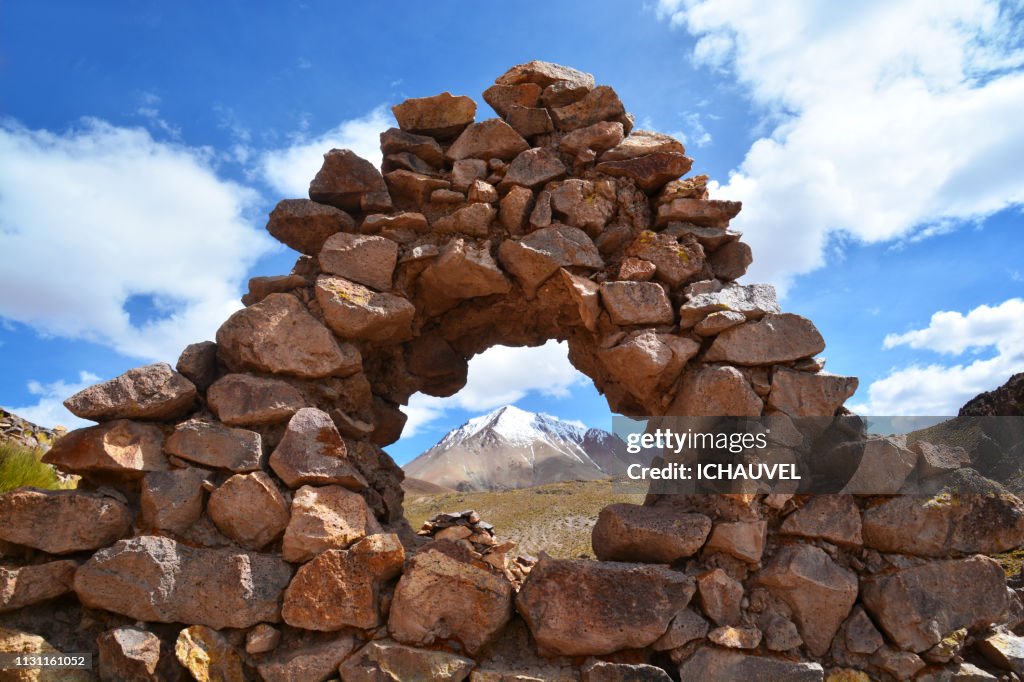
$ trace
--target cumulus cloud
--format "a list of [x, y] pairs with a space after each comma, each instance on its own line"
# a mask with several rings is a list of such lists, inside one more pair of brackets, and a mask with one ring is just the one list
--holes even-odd
[[347, 148], [379, 167], [382, 160], [379, 137], [380, 133], [396, 124], [389, 111], [381, 106], [362, 117], [345, 121], [322, 135], [311, 137], [306, 134], [297, 134], [289, 146], [267, 151], [260, 156], [259, 165], [263, 179], [277, 192], [288, 197], [307, 197], [309, 184], [322, 165], [324, 153], [333, 148]]
[[247, 270], [273, 243], [247, 219], [260, 198], [254, 191], [217, 176], [211, 150], [155, 140], [145, 129], [118, 127], [97, 119], [85, 119], [77, 127], [61, 133], [29, 129], [9, 120], [0, 122], [0, 245], [4, 265], [0, 271], [0, 317], [25, 323], [40, 333], [98, 342], [126, 355], [147, 360], [173, 361], [185, 344], [212, 336], [223, 319], [239, 307], [238, 295]]
[[590, 381], [570, 364], [566, 344], [551, 340], [538, 347], [515, 347], [495, 346], [472, 358], [469, 363], [469, 371], [467, 385], [455, 395], [447, 398], [440, 398], [419, 394], [414, 395], [407, 407], [401, 408], [409, 416], [402, 436], [412, 437], [453, 409], [461, 409], [477, 414], [486, 412], [502, 405], [514, 403], [532, 392], [555, 399], [568, 397], [573, 386]]
[[98, 382], [100, 377], [85, 371], [80, 371], [77, 382], [68, 383], [62, 380], [46, 384], [35, 381], [28, 382], [28, 390], [31, 395], [39, 397], [35, 403], [21, 406], [6, 406], [3, 408], [31, 422], [47, 427], [63, 426], [71, 429], [94, 425], [94, 423], [75, 416], [62, 405], [63, 401], [70, 396]]
[[658, 14], [695, 36], [694, 62], [732, 74], [764, 113], [771, 134], [754, 141], [740, 165], [714, 195], [744, 201], [744, 210], [733, 224], [744, 232], [757, 257], [750, 271], [751, 278], [772, 281], [783, 287], [796, 275], [822, 267], [831, 236], [843, 234], [868, 243], [934, 233], [1024, 202], [1024, 123], [1018, 112], [1024, 97], [1024, 51], [1019, 47], [1020, 14], [991, 0], [917, 0], [906, 2], [823, 3], [812, 0], [784, 0], [768, 3], [751, 0], [659, 0]]
[[[955, 311], [941, 311], [934, 314], [926, 328], [886, 336], [884, 346], [888, 349], [903, 346], [959, 358], [968, 355], [956, 364], [931, 363], [894, 370], [868, 387], [866, 403], [850, 407], [861, 414], [890, 415], [953, 415], [968, 400], [978, 394], [1001, 385], [1013, 374], [1024, 370], [1024, 299], [1013, 298], [994, 306], [982, 305], [969, 311], [966, 315]], [[986, 355], [972, 359], [971, 355]]]

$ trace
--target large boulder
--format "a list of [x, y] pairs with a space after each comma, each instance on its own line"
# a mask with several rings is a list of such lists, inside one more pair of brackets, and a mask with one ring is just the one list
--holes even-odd
[[284, 531], [290, 519], [288, 504], [272, 478], [264, 470], [247, 474], [236, 474], [228, 479], [211, 493], [207, 507], [207, 512], [214, 524], [226, 535], [247, 549], [258, 550], [279, 537]]
[[348, 211], [357, 211], [370, 212], [390, 209], [392, 204], [388, 189], [379, 170], [373, 164], [347, 149], [332, 149], [324, 155], [323, 165], [311, 183], [309, 189], [309, 197], [314, 201]]
[[457, 640], [470, 655], [476, 654], [502, 630], [512, 616], [512, 586], [506, 577], [490, 567], [473, 563], [467, 551], [447, 541], [435, 541], [413, 556], [396, 587], [389, 616], [388, 631], [396, 641], [417, 646], [426, 646], [452, 639]]
[[382, 529], [362, 496], [339, 486], [305, 486], [296, 491], [292, 502], [290, 519], [284, 533], [282, 555], [285, 560], [293, 562], [307, 561], [321, 552], [332, 549], [345, 549], [366, 536], [380, 533]]
[[729, 649], [706, 646], [701, 648], [681, 665], [679, 669], [681, 682], [703, 682], [707, 680], [757, 680], [795, 682], [821, 682], [824, 678], [824, 671], [820, 664], [813, 662], [804, 662], [744, 653]]
[[705, 355], [705, 360], [709, 362], [726, 362], [738, 365], [763, 365], [780, 364], [814, 356], [825, 348], [824, 340], [811, 321], [798, 315], [787, 313], [766, 315], [758, 321], [750, 322], [728, 329], [717, 336]]
[[629, 648], [641, 648], [651, 644], [665, 633], [672, 619], [687, 606], [695, 590], [693, 578], [664, 566], [582, 560], [556, 560], [543, 557], [532, 570], [516, 599], [516, 604], [542, 652], [551, 655], [602, 655]]
[[252, 376], [247, 374], [229, 374], [212, 383], [207, 392], [207, 403], [221, 422], [233, 426], [251, 426], [277, 423], [288, 419], [306, 404], [302, 395], [296, 388], [285, 382], [275, 379]]
[[457, 135], [473, 122], [476, 111], [476, 104], [471, 97], [450, 95], [449, 91], [429, 97], [408, 99], [392, 107], [392, 111], [402, 131], [429, 136], [440, 139], [447, 139]]
[[711, 529], [711, 520], [703, 514], [681, 512], [671, 507], [651, 507], [622, 503], [609, 505], [602, 509], [592, 532], [592, 546], [598, 559], [604, 561], [625, 561], [669, 564], [679, 559], [691, 556], [701, 548]]
[[130, 509], [118, 500], [100, 494], [66, 490], [43, 490], [32, 488], [19, 488], [0, 495], [0, 540], [30, 547], [52, 554], [65, 554], [104, 547], [127, 534], [134, 518]]
[[522, 286], [528, 298], [534, 297], [541, 284], [563, 267], [573, 267], [596, 269], [603, 267], [604, 263], [596, 247], [585, 232], [575, 227], [560, 225], [537, 230], [517, 241], [509, 240], [503, 242], [499, 250], [499, 257], [503, 266], [516, 277]]
[[53, 446], [43, 457], [43, 461], [56, 467], [62, 471], [75, 474], [109, 474], [125, 478], [139, 478], [147, 472], [165, 470], [169, 467], [163, 452], [164, 435], [158, 426], [126, 420], [115, 420], [101, 425], [72, 431], [56, 441]]
[[354, 490], [360, 490], [366, 487], [366, 481], [349, 459], [347, 448], [330, 416], [318, 408], [302, 408], [290, 419], [284, 434], [269, 459], [269, 465], [288, 487], [295, 488], [308, 484], [317, 485], [338, 484]]
[[168, 453], [205, 467], [240, 472], [255, 471], [260, 469], [264, 461], [261, 434], [245, 429], [227, 427], [217, 422], [203, 419], [192, 419], [178, 425], [167, 440], [165, 448]]
[[648, 330], [631, 335], [616, 345], [599, 351], [597, 356], [616, 382], [621, 385], [640, 401], [646, 403], [656, 403], [660, 397], [657, 387], [670, 385], [677, 379], [685, 364], [699, 352], [701, 346], [691, 339], [668, 334], [658, 334]]
[[280, 201], [270, 214], [267, 229], [270, 234], [289, 247], [306, 255], [315, 256], [319, 253], [327, 239], [338, 232], [349, 232], [354, 230], [354, 220], [345, 212], [337, 208], [305, 199], [288, 199]]
[[385, 640], [371, 641], [341, 664], [339, 671], [343, 682], [404, 682], [418, 679], [445, 682], [460, 682], [466, 679], [476, 664], [473, 660], [443, 651], [415, 648]]
[[164, 362], [132, 369], [111, 380], [89, 387], [73, 395], [63, 402], [66, 408], [78, 417], [96, 421], [106, 421], [118, 419], [166, 420], [180, 417], [191, 410], [197, 395], [195, 385]]
[[95, 553], [77, 572], [74, 581], [75, 592], [84, 606], [118, 613], [141, 621], [176, 622], [206, 625], [213, 628], [247, 628], [262, 622], [279, 622], [281, 594], [291, 578], [291, 567], [277, 557], [228, 549], [204, 549], [185, 546], [169, 538], [154, 536], [136, 536]]
[[316, 282], [316, 296], [328, 326], [340, 336], [351, 339], [394, 342], [406, 340], [412, 337], [411, 325], [416, 309], [406, 298], [392, 294], [374, 291], [360, 284], [335, 276], [321, 275]]
[[15, 568], [0, 567], [0, 613], [24, 607], [54, 598], [72, 591], [73, 579], [78, 563], [70, 560], [61, 560]]
[[332, 376], [348, 376], [360, 370], [362, 365], [359, 351], [351, 344], [340, 344], [331, 332], [311, 314], [296, 297], [289, 294], [271, 294], [262, 301], [235, 313], [217, 331], [218, 352], [225, 364], [234, 371], [254, 370], [276, 374], [284, 374], [311, 379]]

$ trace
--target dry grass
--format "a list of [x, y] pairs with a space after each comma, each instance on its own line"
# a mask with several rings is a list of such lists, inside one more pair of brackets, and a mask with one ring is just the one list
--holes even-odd
[[609, 504], [621, 502], [642, 503], [644, 495], [620, 492], [609, 480], [584, 482], [566, 482], [525, 489], [494, 492], [455, 492], [432, 496], [408, 494], [405, 501], [406, 517], [415, 530], [426, 520], [439, 512], [474, 509], [488, 522], [494, 525], [497, 536], [502, 540], [509, 539], [518, 542], [517, 553], [536, 555], [541, 551], [558, 558], [593, 557], [590, 542], [591, 530], [601, 509]]
[[50, 466], [41, 462], [43, 451], [29, 448], [10, 441], [0, 443], [0, 493], [7, 492], [16, 488], [28, 486], [47, 489], [59, 489], [67, 487]]

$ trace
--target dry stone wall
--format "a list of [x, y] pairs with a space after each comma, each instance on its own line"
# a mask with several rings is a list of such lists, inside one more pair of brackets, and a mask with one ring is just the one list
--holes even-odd
[[[991, 625], [1017, 626], [1024, 610], [993, 560], [970, 553], [1010, 548], [1024, 540], [1024, 506], [1008, 495], [969, 505], [904, 498], [750, 496], [652, 498], [646, 507], [615, 505], [603, 511], [593, 534], [598, 561], [542, 559], [528, 571], [509, 566], [504, 546], [474, 520], [444, 522], [418, 540], [402, 519], [401, 472], [382, 448], [398, 439], [406, 419], [400, 408], [416, 392], [449, 397], [466, 383], [468, 358], [496, 344], [535, 345], [552, 339], [567, 340], [571, 360], [623, 415], [832, 416], [855, 390], [856, 380], [823, 372], [823, 339], [809, 320], [781, 311], [771, 286], [739, 283], [752, 254], [729, 224], [741, 205], [708, 197], [706, 176], [682, 178], [693, 165], [679, 140], [635, 127], [614, 90], [569, 67], [533, 61], [508, 70], [482, 96], [501, 117], [476, 122], [476, 102], [450, 93], [408, 100], [393, 108], [399, 127], [381, 133], [382, 170], [348, 150], [330, 150], [305, 199], [285, 199], [270, 213], [269, 233], [302, 254], [288, 275], [253, 278], [240, 310], [209, 340], [186, 348], [176, 366], [143, 366], [70, 397], [68, 409], [100, 424], [67, 434], [45, 460], [83, 479], [75, 492], [16, 491], [1, 496], [0, 647], [81, 647], [95, 652], [103, 679], [419, 680], [636, 680], [697, 679], [822, 679], [826, 670], [904, 680], [924, 669], [935, 679], [965, 679], [964, 647], [976, 641], [1015, 664], [1012, 635], [991, 633]], [[979, 519], [999, 518], [998, 538]]]

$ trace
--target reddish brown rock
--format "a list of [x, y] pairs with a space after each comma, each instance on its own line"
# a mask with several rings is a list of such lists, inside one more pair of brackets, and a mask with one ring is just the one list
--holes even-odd
[[622, 386], [640, 401], [654, 404], [658, 401], [650, 399], [657, 396], [658, 387], [671, 385], [678, 377], [685, 364], [699, 352], [701, 345], [690, 339], [664, 334], [657, 334], [649, 330], [630, 335], [614, 347], [600, 350], [597, 355], [616, 383]]
[[331, 549], [344, 549], [366, 536], [381, 532], [381, 527], [361, 495], [339, 486], [304, 486], [295, 493], [291, 508], [291, 517], [285, 530], [282, 551], [283, 559], [292, 562], [306, 562], [321, 552]]
[[193, 625], [182, 630], [175, 641], [175, 655], [179, 664], [187, 670], [194, 679], [203, 682], [244, 682], [246, 678], [243, 668], [241, 658], [225, 637], [215, 630], [202, 625]]
[[512, 236], [523, 234], [530, 213], [533, 209], [534, 201], [533, 193], [528, 188], [514, 185], [500, 202], [499, 218], [502, 225]]
[[317, 408], [302, 408], [292, 417], [283, 437], [269, 458], [269, 465], [287, 486], [294, 489], [307, 484], [318, 485], [338, 484], [353, 490], [362, 490], [367, 484], [349, 460], [346, 446], [329, 415]]
[[358, 640], [351, 635], [341, 635], [328, 640], [321, 640], [309, 644], [280, 647], [278, 652], [270, 659], [261, 661], [257, 668], [261, 678], [266, 682], [290, 682], [325, 681], [332, 678], [337, 674], [339, 666], [358, 645]]
[[216, 380], [218, 371], [217, 348], [216, 344], [210, 340], [188, 345], [182, 352], [176, 364], [176, 370], [192, 382], [199, 391], [204, 391]]
[[475, 180], [468, 191], [467, 200], [471, 203], [497, 203], [499, 199], [498, 193], [494, 186], [481, 180]]
[[388, 622], [388, 631], [394, 639], [402, 643], [417, 646], [426, 646], [452, 639], [457, 640], [470, 655], [476, 654], [502, 630], [512, 617], [512, 585], [504, 576], [491, 569], [473, 564], [465, 550], [445, 541], [435, 541], [417, 553], [411, 560], [396, 587]]
[[503, 179], [498, 189], [505, 190], [517, 185], [532, 189], [536, 189], [548, 182], [563, 177], [566, 173], [566, 168], [556, 154], [546, 147], [540, 147], [526, 150], [516, 156], [509, 166]]
[[388, 641], [372, 641], [354, 654], [343, 663], [339, 671], [344, 682], [397, 682], [420, 679], [435, 681], [458, 682], [464, 681], [476, 665], [475, 661], [443, 651], [415, 648]]
[[618, 122], [602, 121], [589, 126], [575, 130], [565, 135], [559, 143], [559, 151], [578, 156], [588, 154], [595, 158], [602, 153], [618, 145], [623, 139], [623, 125]]
[[713, 647], [702, 647], [683, 663], [679, 670], [681, 682], [703, 682], [707, 680], [782, 680], [788, 682], [821, 682], [824, 678], [824, 671], [819, 663], [788, 660], [744, 653], [738, 651]]
[[612, 663], [606, 661], [590, 660], [580, 671], [580, 681], [585, 682], [669, 682], [672, 680], [663, 669], [652, 665], [640, 664]]
[[626, 258], [621, 262], [617, 279], [625, 281], [649, 281], [653, 278], [657, 268], [653, 262], [630, 256]]
[[728, 226], [729, 221], [737, 215], [741, 208], [741, 203], [733, 201], [707, 200], [692, 198], [675, 198], [659, 205], [657, 210], [656, 225], [661, 226], [677, 221], [691, 223], [696, 225], [723, 228]]
[[474, 237], [483, 238], [487, 236], [489, 228], [497, 213], [497, 209], [485, 203], [474, 203], [459, 209], [450, 215], [437, 220], [432, 227], [434, 232], [440, 234], [448, 234], [459, 233]]
[[597, 86], [578, 101], [568, 105], [551, 109], [551, 115], [557, 128], [563, 131], [570, 131], [592, 125], [601, 121], [617, 121], [622, 122], [626, 115], [625, 109], [614, 90], [607, 86]]
[[72, 431], [57, 440], [52, 447], [43, 457], [43, 461], [65, 472], [75, 474], [99, 473], [116, 475], [125, 478], [139, 478], [147, 472], [167, 470], [168, 464], [162, 450], [164, 439], [163, 434], [159, 427], [126, 420], [115, 420], [101, 425]]
[[137, 620], [201, 624], [214, 628], [246, 628], [261, 622], [277, 622], [280, 617], [280, 597], [291, 576], [291, 569], [286, 563], [272, 556], [227, 549], [204, 549], [185, 546], [165, 537], [138, 536], [115, 544], [94, 554], [75, 574], [74, 588], [83, 606], [119, 613]]
[[658, 280], [675, 289], [702, 272], [704, 265], [704, 250], [696, 241], [680, 241], [664, 233], [656, 233], [644, 230], [627, 249], [627, 255], [642, 259], [654, 264], [656, 269], [655, 276]]
[[650, 194], [657, 192], [668, 182], [678, 178], [688, 172], [692, 166], [693, 160], [681, 154], [675, 153], [653, 153], [645, 156], [615, 161], [603, 161], [597, 165], [598, 172], [617, 177], [626, 177], [634, 180], [639, 188]]
[[820, 538], [840, 545], [859, 546], [863, 543], [861, 513], [853, 497], [846, 495], [822, 495], [813, 495], [800, 509], [786, 517], [780, 529], [780, 533], [811, 538]]
[[847, 457], [859, 459], [857, 469], [840, 492], [852, 494], [862, 494], [889, 495], [898, 493], [915, 466], [917, 454], [906, 448], [905, 439], [889, 437], [887, 438], [871, 438], [863, 442], [853, 442], [848, 445]]
[[761, 631], [754, 627], [745, 627], [723, 626], [715, 629], [708, 633], [708, 639], [713, 643], [726, 648], [737, 649], [755, 649], [760, 644], [762, 637]]
[[453, 96], [448, 92], [428, 97], [408, 99], [401, 103], [392, 107], [392, 111], [402, 131], [426, 135], [440, 139], [447, 139], [457, 135], [473, 122], [476, 111], [476, 104], [471, 98], [464, 96]]
[[701, 639], [707, 635], [709, 628], [708, 622], [692, 608], [686, 608], [673, 619], [667, 631], [651, 647], [657, 651], [664, 651], [679, 648], [694, 640]]
[[964, 448], [940, 443], [933, 444], [919, 439], [909, 447], [918, 454], [918, 471], [921, 478], [928, 478], [948, 473], [966, 466], [970, 466], [970, 457]]
[[290, 519], [288, 504], [271, 477], [261, 470], [250, 474], [237, 474], [231, 477], [211, 493], [207, 508], [207, 512], [214, 524], [226, 535], [247, 549], [257, 550], [267, 545], [282, 534]]
[[140, 504], [141, 517], [140, 524], [144, 529], [169, 531], [173, 533], [182, 534], [198, 521], [203, 511], [204, 490], [202, 486], [210, 473], [204, 470], [190, 467], [147, 474], [141, 485]]
[[744, 592], [742, 584], [731, 577], [720, 568], [716, 568], [697, 577], [696, 583], [699, 595], [701, 610], [718, 625], [726, 625], [738, 623], [741, 615], [741, 604]]
[[706, 362], [724, 362], [740, 365], [765, 365], [786, 363], [816, 355], [824, 349], [824, 341], [812, 322], [798, 315], [787, 313], [765, 315], [761, 320], [733, 327], [718, 335], [705, 355]]
[[451, 178], [451, 184], [453, 189], [459, 192], [466, 192], [475, 180], [484, 180], [488, 174], [488, 164], [484, 159], [471, 158], [455, 160], [452, 165]]
[[510, 283], [491, 256], [488, 248], [479, 248], [467, 243], [461, 239], [453, 239], [446, 246], [435, 262], [424, 271], [420, 278], [420, 287], [432, 295], [450, 299], [470, 298], [495, 294], [507, 293], [511, 287]]
[[289, 384], [283, 381], [244, 374], [228, 374], [217, 381], [208, 389], [207, 396], [208, 404], [221, 422], [233, 426], [246, 426], [279, 423], [288, 419], [298, 410], [304, 406], [304, 399], [299, 391]]
[[391, 198], [379, 170], [371, 163], [347, 149], [332, 149], [324, 155], [324, 163], [309, 186], [309, 198], [315, 202], [332, 206], [344, 210], [370, 212], [391, 209]]
[[846, 377], [823, 373], [815, 374], [779, 367], [774, 370], [768, 402], [770, 408], [794, 417], [832, 416], [856, 390], [859, 382], [856, 377]]
[[281, 632], [276, 628], [266, 623], [262, 623], [249, 630], [246, 636], [246, 643], [245, 648], [247, 653], [255, 655], [255, 654], [266, 653], [275, 649], [281, 641]]
[[217, 332], [218, 349], [221, 359], [233, 371], [253, 370], [278, 374], [286, 374], [304, 378], [321, 378], [331, 376], [349, 376], [361, 369], [361, 358], [357, 349], [349, 344], [340, 344], [330, 331], [310, 314], [298, 299], [288, 294], [272, 294], [259, 303], [237, 312], [228, 319]]
[[753, 564], [759, 563], [763, 554], [767, 531], [767, 525], [765, 521], [717, 522], [704, 548], [706, 552], [723, 552], [743, 561]]
[[414, 306], [403, 297], [373, 290], [340, 277], [321, 275], [316, 282], [316, 297], [321, 307], [326, 323], [335, 333], [344, 338], [374, 341], [402, 341], [412, 337], [411, 324], [416, 311]]
[[741, 324], [746, 321], [746, 316], [742, 313], [731, 311], [718, 311], [710, 314], [693, 327], [693, 332], [698, 335], [706, 337], [710, 336], [714, 336], [730, 328]]
[[385, 181], [397, 208], [413, 211], [421, 211], [433, 192], [439, 189], [448, 189], [451, 184], [448, 180], [433, 177], [401, 169], [389, 172], [385, 176]]
[[[524, 83], [533, 83], [543, 88], [562, 83], [585, 92], [593, 88], [595, 80], [592, 75], [569, 67], [549, 62], [535, 60], [530, 62], [514, 66], [497, 79], [495, 83], [501, 85], [516, 85]], [[552, 103], [547, 106], [558, 106]]]
[[331, 631], [352, 627], [369, 630], [382, 624], [379, 602], [381, 586], [401, 573], [404, 561], [404, 550], [396, 535], [372, 535], [361, 540], [347, 550], [326, 550], [299, 568], [284, 595], [282, 617], [289, 625], [309, 630]]
[[508, 240], [503, 242], [499, 250], [499, 257], [502, 264], [521, 284], [528, 298], [533, 298], [541, 284], [563, 267], [599, 269], [604, 265], [595, 245], [583, 231], [574, 227], [561, 225], [534, 231], [517, 241]]
[[51, 599], [72, 591], [73, 577], [78, 564], [74, 561], [66, 560], [26, 566], [19, 568], [7, 568], [0, 565], [0, 613], [17, 609]]
[[506, 118], [511, 110], [515, 107], [533, 108], [537, 106], [543, 88], [535, 83], [521, 83], [514, 85], [506, 85], [496, 84], [486, 89], [482, 94], [483, 98], [501, 118]]
[[627, 561], [670, 564], [682, 558], [689, 557], [699, 551], [711, 529], [711, 520], [702, 514], [684, 513], [671, 508], [650, 507], [628, 504], [611, 504], [602, 509], [592, 532], [592, 546], [599, 561]]
[[717, 278], [726, 281], [732, 281], [742, 277], [753, 260], [752, 252], [748, 244], [738, 241], [729, 241], [709, 255], [708, 261]]
[[448, 149], [446, 153], [447, 158], [454, 161], [462, 159], [473, 158], [487, 160], [494, 158], [510, 160], [529, 148], [529, 144], [511, 126], [500, 119], [490, 119], [471, 125], [464, 130]]
[[674, 318], [672, 307], [664, 290], [660, 285], [650, 282], [606, 282], [601, 285], [601, 299], [614, 324], [625, 326], [630, 325], [671, 325]]
[[158, 674], [158, 667], [160, 659], [161, 641], [157, 636], [148, 631], [130, 627], [119, 627], [105, 632], [96, 639], [98, 650], [98, 668], [100, 679], [106, 682], [157, 682], [161, 679]]
[[666, 414], [677, 416], [759, 416], [764, 408], [762, 402], [741, 372], [734, 367], [722, 366], [708, 366], [686, 371], [680, 387]]
[[595, 331], [601, 308], [599, 290], [599, 285], [588, 279], [571, 274], [567, 270], [561, 269], [561, 274], [563, 281], [567, 288], [573, 301], [576, 303], [581, 321], [588, 330]]
[[128, 507], [115, 499], [98, 494], [66, 490], [41, 490], [33, 488], [19, 488], [0, 495], [0, 540], [35, 548], [51, 554], [64, 554], [106, 546], [128, 533], [132, 520], [132, 514]]
[[324, 272], [340, 276], [381, 291], [391, 290], [394, 270], [397, 263], [398, 245], [389, 239], [375, 236], [338, 233], [328, 238], [319, 254], [319, 263]]
[[335, 233], [354, 231], [354, 221], [347, 213], [332, 206], [305, 199], [288, 199], [280, 201], [270, 214], [267, 229], [270, 234], [289, 247], [301, 253], [312, 256], [316, 256], [327, 239]]
[[78, 417], [96, 421], [106, 421], [118, 419], [165, 420], [180, 417], [192, 408], [197, 394], [195, 386], [188, 379], [176, 372], [167, 363], [158, 363], [132, 369], [111, 380], [92, 386], [73, 395], [64, 401], [64, 406]]
[[424, 214], [413, 212], [403, 212], [391, 215], [377, 214], [369, 215], [364, 220], [361, 226], [361, 232], [369, 233], [385, 232], [395, 230], [409, 230], [416, 233], [425, 233], [429, 231], [429, 224]]
[[627, 137], [618, 144], [601, 155], [600, 161], [619, 161], [637, 158], [652, 154], [686, 154], [683, 144], [671, 136], [651, 131], [641, 130], [633, 130]]
[[665, 633], [671, 621], [689, 602], [695, 591], [693, 578], [663, 566], [582, 560], [557, 560], [542, 558], [531, 572], [516, 599], [516, 607], [526, 622], [541, 652], [546, 655], [600, 655], [629, 648], [640, 648], [650, 645]]
[[568, 224], [581, 228], [592, 236], [598, 235], [615, 212], [615, 196], [614, 187], [606, 181], [593, 182], [579, 179], [567, 179], [550, 192], [551, 207], [553, 214]]
[[256, 471], [263, 465], [263, 453], [260, 434], [244, 429], [226, 427], [217, 422], [200, 419], [193, 419], [177, 425], [173, 434], [167, 440], [165, 448], [168, 453], [206, 467], [237, 472]]
[[273, 293], [288, 293], [308, 284], [306, 278], [298, 275], [284, 275], [286, 276], [256, 277], [250, 279], [248, 285], [248, 293], [242, 297], [242, 303], [247, 306], [260, 302], [269, 295]]
[[760, 284], [747, 285], [729, 284], [723, 287], [719, 286], [716, 290], [696, 292], [693, 288], [688, 288], [687, 300], [680, 309], [680, 325], [685, 328], [692, 327], [714, 312], [726, 312], [739, 313], [749, 320], [757, 320], [768, 314], [780, 312], [774, 287], [770, 285]]
[[407, 132], [396, 128], [391, 128], [380, 134], [380, 144], [382, 153], [388, 155], [402, 153], [410, 153], [418, 157], [434, 168], [440, 168], [444, 162], [444, 156], [443, 151], [437, 141], [431, 137]]
[[540, 108], [532, 108], [517, 106], [512, 106], [504, 118], [510, 127], [525, 138], [555, 131], [548, 109]]

